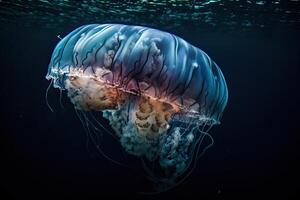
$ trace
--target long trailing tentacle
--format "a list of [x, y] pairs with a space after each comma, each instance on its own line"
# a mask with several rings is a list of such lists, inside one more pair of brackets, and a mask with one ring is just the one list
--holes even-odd
[[212, 136], [211, 137], [211, 133], [210, 135], [209, 132], [212, 127], [212, 125], [210, 125], [207, 130], [203, 131], [205, 130], [202, 130], [201, 133], [204, 134], [204, 136], [208, 136], [211, 141], [211, 143], [204, 148], [199, 156], [200, 158], [204, 153], [205, 155], [205, 153], [208, 149], [214, 145], [214, 140]]
[[48, 101], [48, 93], [52, 84], [53, 84], [54, 79], [51, 79], [51, 80], [46, 90], [45, 97], [46, 103], [51, 112], [55, 112], [54, 111], [50, 105]]
[[90, 138], [88, 134], [88, 130], [87, 132], [85, 125], [84, 120], [82, 117], [80, 112], [75, 108], [76, 109], [74, 109], [76, 114], [82, 125], [87, 137], [86, 142], [86, 147], [87, 151], [89, 151], [89, 147], [87, 146], [89, 146], [89, 142]]
[[[208, 132], [212, 127], [212, 125], [208, 126], [207, 130], [205, 130], [206, 126], [207, 126], [207, 122], [206, 121], [200, 130], [200, 126], [194, 126], [190, 132], [195, 132], [199, 134], [199, 136], [190, 150], [192, 153], [189, 163], [187, 163], [187, 165], [183, 171], [182, 169], [182, 173], [176, 175], [176, 177], [174, 177], [170, 178], [172, 179], [155, 176], [151, 169], [147, 166], [143, 159], [142, 163], [148, 175], [147, 178], [154, 182], [155, 183], [162, 183], [166, 185], [170, 185], [165, 188], [155, 192], [142, 192], [143, 194], [147, 194], [151, 195], [156, 194], [163, 192], [165, 192], [173, 189], [184, 182], [192, 173], [196, 167], [198, 158], [202, 156], [203, 156], [206, 151], [214, 144], [214, 141], [212, 137]], [[205, 137], [206, 136], [208, 136], [211, 141], [211, 143], [206, 146], [200, 153], [201, 145], [202, 144]], [[182, 135], [186, 133], [189, 130], [192, 123], [189, 123], [188, 125], [182, 134]], [[176, 182], [176, 179], [184, 174], [186, 172], [187, 172], [184, 176], [180, 178], [180, 180]], [[191, 168], [188, 172], [187, 171], [188, 168]]]
[[90, 127], [91, 126], [90, 121], [87, 116], [83, 111], [79, 111], [75, 109], [76, 112], [87, 134], [88, 138], [96, 148], [99, 153], [104, 157], [110, 161], [121, 166], [125, 167], [129, 167], [129, 166], [125, 164], [120, 162], [113, 159], [104, 152], [101, 148], [98, 136], [98, 134], [94, 132], [94, 129], [91, 130]]
[[[185, 170], [182, 170], [183, 172], [187, 170], [194, 161], [194, 164], [196, 164], [197, 160], [197, 153], [200, 148], [201, 145], [204, 138], [203, 132], [199, 131], [199, 126], [196, 126], [192, 128], [191, 132], [195, 132], [195, 135], [199, 135], [198, 137], [191, 147], [190, 151], [192, 155], [190, 156], [192, 156], [187, 165], [185, 168]], [[203, 129], [206, 125], [206, 123], [205, 123], [202, 128], [202, 131]], [[199, 132], [200, 134], [197, 133]], [[196, 152], [195, 150], [196, 148]], [[181, 173], [180, 175], [182, 175]]]
[[89, 116], [92, 116], [90, 117], [94, 120], [92, 121], [95, 121], [97, 125], [101, 128], [107, 133], [113, 137], [114, 139], [118, 140], [118, 138], [114, 135], [116, 134], [114, 134], [102, 125], [96, 118], [93, 114], [92, 112], [88, 112]]
[[[193, 165], [192, 167], [185, 176], [181, 178], [179, 182], [176, 183], [176, 185], [178, 185], [184, 182], [192, 173], [195, 168], [196, 168], [199, 157], [203, 156], [207, 149], [209, 149], [212, 145], [213, 147], [214, 141], [212, 137], [208, 132], [212, 127], [212, 125], [211, 124], [205, 132], [204, 130], [205, 128], [207, 123], [205, 123], [201, 130], [200, 130], [198, 126], [198, 130], [201, 134], [199, 138], [195, 143], [195, 146], [197, 146], [196, 151], [194, 154], [195, 155], [193, 159], [194, 164]], [[211, 143], [204, 148], [201, 152], [201, 153], [199, 152], [200, 150], [201, 145], [205, 136], [207, 136], [211, 139]]]

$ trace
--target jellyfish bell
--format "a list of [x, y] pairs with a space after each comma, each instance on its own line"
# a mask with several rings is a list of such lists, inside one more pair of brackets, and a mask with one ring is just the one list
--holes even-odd
[[85, 111], [101, 111], [104, 118], [108, 119], [112, 128], [126, 152], [144, 159], [148, 162], [156, 162], [161, 170], [160, 174], [147, 170], [157, 180], [167, 180], [175, 183], [179, 177], [186, 173], [191, 164], [197, 157], [199, 147], [209, 128], [214, 125], [220, 123], [220, 119], [227, 103], [228, 95], [226, 83], [220, 68], [207, 54], [175, 35], [155, 29], [139, 26], [133, 26], [117, 24], [92, 24], [82, 26], [76, 29], [63, 38], [56, 46], [52, 55], [46, 78], [52, 81], [54, 87], [67, 91], [68, 95], [76, 110]]

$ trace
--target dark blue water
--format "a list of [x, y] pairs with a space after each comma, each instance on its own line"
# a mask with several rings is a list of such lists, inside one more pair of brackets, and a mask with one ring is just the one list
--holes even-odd
[[[2, 156], [1, 163], [1, 191], [13, 198], [35, 197], [40, 198], [51, 197], [58, 198], [87, 197], [102, 198], [107, 195], [151, 198], [189, 196], [197, 198], [228, 199], [253, 197], [257, 199], [280, 197], [285, 199], [298, 196], [299, 160], [299, 88], [300, 48], [299, 3], [295, 1], [248, 1], [252, 3], [233, 1], [207, 1], [185, 4], [187, 1], [176, 1], [175, 6], [167, 3], [161, 5], [155, 1], [142, 1], [141, 6], [133, 1], [109, 3], [105, 1], [98, 3], [59, 3], [55, 1], [40, 1], [39, 3], [18, 1], [14, 4], [6, 1], [1, 1], [0, 57], [1, 61], [0, 85], [2, 110], [1, 115]], [[221, 125], [215, 127], [210, 131], [215, 140], [215, 144], [200, 160], [193, 174], [185, 183], [170, 191], [154, 196], [143, 196], [139, 193], [149, 186], [137, 161], [132, 158], [119, 155], [119, 144], [104, 135], [102, 143], [109, 151], [120, 159], [128, 159], [133, 167], [125, 168], [114, 164], [99, 155], [92, 145], [86, 145], [87, 137], [66, 95], [63, 97], [64, 109], [59, 106], [59, 91], [52, 89], [49, 94], [49, 100], [56, 112], [51, 112], [45, 104], [45, 93], [48, 83], [45, 77], [51, 54], [58, 41], [57, 35], [64, 36], [80, 24], [111, 22], [146, 25], [174, 33], [202, 49], [220, 66], [228, 83], [229, 97], [228, 105], [221, 121]], [[205, 21], [205, 17], [199, 17], [204, 11], [209, 13], [202, 15], [211, 16], [211, 21]], [[156, 12], [162, 14], [154, 21]], [[203, 9], [194, 6], [204, 6]], [[248, 20], [250, 24], [243, 24]], [[230, 18], [232, 12], [234, 17]]]

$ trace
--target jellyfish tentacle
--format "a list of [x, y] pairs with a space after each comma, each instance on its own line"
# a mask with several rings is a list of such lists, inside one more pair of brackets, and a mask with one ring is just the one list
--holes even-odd
[[82, 112], [83, 117], [84, 117], [87, 129], [92, 142], [93, 142], [93, 144], [102, 156], [114, 163], [124, 167], [129, 167], [129, 166], [125, 164], [118, 161], [117, 161], [106, 154], [102, 149], [100, 145], [100, 142], [97, 142], [95, 138], [96, 137], [98, 137], [97, 133], [93, 132], [93, 135], [91, 132], [89, 127], [89, 123], [87, 122], [89, 122], [88, 118], [84, 112]]
[[[91, 117], [93, 120], [94, 121], [95, 121], [98, 126], [103, 130], [110, 135], [115, 139], [118, 140], [118, 138], [114, 135], [116, 134], [114, 134], [106, 128], [105, 128], [103, 124], [101, 124], [101, 122], [96, 119], [92, 112], [88, 111], [90, 112], [88, 112]], [[100, 131], [95, 125], [94, 125], [96, 129]]]
[[46, 104], [50, 110], [51, 112], [55, 112], [54, 111], [50, 105], [48, 99], [48, 93], [52, 84], [53, 84], [54, 80], [55, 79], [51, 79], [51, 80], [46, 90], [45, 96]]
[[97, 150], [103, 157], [112, 162], [116, 164], [127, 168], [131, 166], [129, 166], [127, 165], [118, 161], [117, 161], [106, 154], [102, 149], [99, 142], [96, 141], [95, 137], [97, 137], [97, 133], [94, 132], [92, 133], [89, 126], [90, 126], [89, 121], [86, 115], [87, 114], [82, 111], [78, 110], [75, 109], [76, 113], [82, 124], [86, 133], [88, 138], [87, 143], [87, 145], [88, 145], [88, 142], [90, 140], [94, 146], [95, 146]]
[[86, 129], [86, 123], [85, 125], [84, 120], [81, 115], [81, 114], [78, 109], [74, 108], [76, 114], [81, 123], [85, 133], [86, 133], [86, 148], [88, 152], [89, 150], [89, 142], [90, 138]]
[[[197, 142], [196, 140], [196, 145], [194, 146], [197, 146], [196, 151], [194, 154], [195, 154], [194, 163], [191, 169], [192, 170], [189, 170], [187, 174], [177, 183], [180, 184], [186, 180], [192, 173], [196, 167], [198, 159], [199, 159], [199, 157], [203, 156], [207, 149], [211, 147], [214, 143], [213, 144], [213, 139], [209, 133], [207, 132], [203, 132], [203, 130], [206, 125], [205, 124], [201, 131], [201, 135], [198, 140]], [[199, 151], [202, 143], [205, 136], [209, 136], [210, 138], [211, 140], [212, 138], [212, 143], [205, 147], [203, 151], [202, 151], [199, 156]], [[212, 126], [209, 127], [209, 128], [210, 129]]]
[[[213, 145], [213, 140], [211, 136], [208, 132], [212, 126], [208, 126], [210, 127], [205, 131], [204, 130], [206, 126], [207, 122], [203, 125], [202, 129], [199, 128], [199, 126], [194, 126], [190, 132], [194, 132], [198, 131], [199, 135], [198, 140], [194, 141], [194, 145], [190, 148], [192, 148], [191, 152], [194, 152], [186, 165], [186, 167], [179, 173], [174, 176], [169, 178], [170, 179], [161, 178], [154, 176], [151, 177], [154, 182], [159, 182], [164, 185], [169, 185], [173, 180], [173, 184], [170, 186], [163, 189], [160, 188], [160, 192], [168, 191], [181, 184], [191, 175], [196, 166], [198, 160], [205, 152], [205, 151]], [[199, 154], [200, 148], [202, 143], [205, 136], [209, 136], [212, 142], [207, 146], [203, 150], [199, 156]], [[192, 167], [188, 172], [187, 169], [190, 168], [192, 163], [194, 163]], [[186, 172], [187, 172], [183, 177], [181, 176]], [[185, 133], [188, 130], [184, 130]], [[180, 177], [179, 181], [177, 179]], [[193, 149], [197, 148], [196, 149], [196, 150]], [[189, 124], [188, 127], [190, 126]]]

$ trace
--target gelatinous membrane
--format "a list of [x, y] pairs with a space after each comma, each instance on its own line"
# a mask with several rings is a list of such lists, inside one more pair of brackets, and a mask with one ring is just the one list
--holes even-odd
[[[46, 78], [53, 81], [53, 86], [62, 90], [67, 90], [69, 97], [76, 109], [82, 113], [92, 111], [102, 111], [103, 117], [107, 118], [121, 144], [128, 153], [142, 158], [146, 168], [153, 180], [171, 185], [183, 179], [192, 165], [197, 159], [198, 154], [203, 138], [207, 135], [211, 138], [207, 131], [215, 124], [219, 124], [222, 114], [227, 103], [228, 95], [226, 83], [221, 71], [214, 61], [205, 53], [177, 36], [169, 33], [145, 27], [114, 24], [93, 24], [81, 26], [63, 38], [56, 47], [53, 53]], [[159, 166], [157, 170], [149, 170], [146, 163], [155, 163]], [[92, 121], [84, 114], [85, 125]]]

